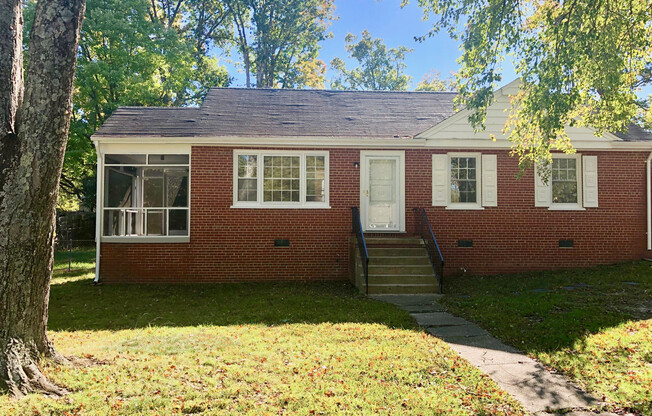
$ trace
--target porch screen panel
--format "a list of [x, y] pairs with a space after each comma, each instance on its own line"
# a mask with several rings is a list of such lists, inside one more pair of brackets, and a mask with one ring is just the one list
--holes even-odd
[[[103, 221], [103, 236], [187, 236], [189, 232], [189, 167], [176, 164], [182, 162], [189, 163], [189, 155], [136, 155], [105, 155]], [[164, 166], [160, 164], [166, 159], [175, 166]], [[135, 165], [127, 166], [123, 165], [130, 160]]]

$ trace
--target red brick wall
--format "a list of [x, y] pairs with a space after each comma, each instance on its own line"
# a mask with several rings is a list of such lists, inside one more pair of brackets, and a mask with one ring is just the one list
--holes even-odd
[[[360, 159], [359, 150], [330, 149], [330, 209], [232, 209], [232, 184], [233, 148], [203, 146], [193, 148], [191, 180], [191, 242], [182, 244], [131, 244], [103, 243], [101, 251], [101, 279], [105, 282], [224, 282], [270, 280], [310, 280], [347, 279], [349, 268], [350, 207], [359, 205], [359, 169], [352, 164]], [[408, 234], [413, 233], [414, 215], [411, 208], [425, 206], [446, 262], [446, 273], [459, 273], [463, 268], [472, 273], [491, 273], [566, 267], [576, 267], [638, 259], [646, 254], [645, 239], [645, 154], [641, 152], [583, 152], [598, 155], [599, 208], [589, 208], [585, 211], [554, 211], [534, 207], [534, 182], [532, 170], [517, 180], [517, 160], [509, 156], [507, 151], [490, 152], [498, 155], [498, 206], [478, 211], [447, 210], [442, 207], [431, 207], [431, 156], [436, 150], [406, 150], [406, 218]], [[575, 248], [558, 248], [559, 239], [573, 239]], [[457, 248], [458, 239], [473, 240], [473, 248]], [[274, 239], [290, 239], [290, 247], [274, 247]]]
[[[598, 155], [599, 207], [578, 211], [552, 211], [544, 207], [534, 207], [534, 173], [532, 168], [520, 179], [515, 178], [519, 172], [516, 158], [510, 157], [508, 152], [482, 152], [497, 155], [498, 181], [498, 206], [476, 211], [447, 210], [443, 207], [431, 207], [431, 180], [429, 167], [419, 171], [418, 167], [431, 163], [431, 155], [421, 151], [406, 151], [406, 176], [410, 185], [406, 191], [406, 206], [427, 206], [427, 212], [446, 263], [446, 273], [460, 273], [464, 267], [469, 273], [492, 273], [528, 270], [587, 266], [639, 259], [646, 254], [646, 195], [645, 164], [647, 154], [640, 152], [582, 152], [581, 155]], [[560, 239], [574, 239], [574, 248], [558, 248]], [[473, 248], [456, 247], [459, 239], [473, 240]]]

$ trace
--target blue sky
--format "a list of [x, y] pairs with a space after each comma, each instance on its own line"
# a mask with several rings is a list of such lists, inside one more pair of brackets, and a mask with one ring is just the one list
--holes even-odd
[[[460, 54], [458, 43], [443, 33], [422, 43], [415, 42], [414, 37], [425, 34], [432, 24], [422, 20], [423, 13], [414, 0], [407, 6], [401, 9], [399, 0], [335, 0], [337, 20], [329, 27], [334, 37], [321, 43], [320, 58], [328, 65], [333, 58], [340, 57], [351, 67], [356, 63], [348, 61], [344, 39], [348, 32], [359, 36], [364, 29], [368, 30], [374, 38], [381, 38], [388, 47], [406, 46], [415, 50], [406, 57], [406, 73], [412, 77], [411, 90], [432, 69], [440, 71], [443, 78], [459, 68], [456, 61]], [[244, 75], [232, 63], [224, 62], [234, 78], [232, 87], [245, 87]], [[503, 83], [511, 81], [515, 77], [513, 69], [508, 63]], [[327, 80], [334, 76], [329, 65], [326, 76]], [[230, 58], [237, 62], [237, 53]]]
[[[413, 78], [409, 89], [414, 89], [423, 76], [433, 69], [441, 72], [442, 77], [446, 77], [459, 68], [457, 60], [461, 54], [458, 42], [454, 41], [444, 32], [421, 43], [415, 42], [414, 37], [426, 34], [433, 23], [423, 20], [423, 12], [413, 0], [404, 8], [400, 8], [401, 0], [335, 0], [337, 20], [329, 27], [334, 37], [323, 42], [320, 57], [329, 67], [326, 75], [327, 81], [334, 76], [329, 64], [333, 58], [338, 57], [344, 59], [348, 67], [352, 67], [356, 64], [348, 60], [344, 39], [348, 32], [358, 36], [366, 28], [374, 38], [381, 38], [388, 47], [406, 46], [414, 50], [406, 58], [406, 73]], [[245, 87], [244, 75], [231, 63], [224, 61], [233, 79], [232, 87]], [[503, 79], [499, 86], [507, 84], [516, 78], [513, 64], [508, 58], [504, 63]], [[648, 86], [638, 95], [642, 97], [652, 93], [652, 86]], [[235, 50], [231, 59], [237, 61]]]

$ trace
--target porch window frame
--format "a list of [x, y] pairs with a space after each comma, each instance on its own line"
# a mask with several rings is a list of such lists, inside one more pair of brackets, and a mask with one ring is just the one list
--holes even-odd
[[[191, 223], [191, 199], [192, 157], [190, 152], [166, 151], [149, 152], [145, 151], [113, 151], [111, 152], [102, 152], [99, 158], [101, 164], [98, 168], [98, 182], [101, 186], [98, 193], [102, 198], [97, 200], [102, 204], [97, 207], [99, 211], [99, 237], [101, 242], [114, 243], [190, 243]], [[134, 207], [120, 208], [104, 206], [105, 192], [107, 180], [104, 170], [108, 167], [129, 167], [158, 169], [157, 168], [179, 167], [188, 169], [187, 192], [187, 207]], [[168, 235], [123, 235], [105, 236], [104, 220], [106, 211], [117, 211], [115, 210], [130, 211], [143, 211], [143, 229], [147, 230], [147, 210], [158, 211], [164, 211], [166, 231]], [[187, 235], [169, 235], [169, 219], [170, 210], [185, 210], [187, 214]], [[149, 160], [152, 155], [182, 155], [188, 157], [188, 163], [158, 164], [152, 164]], [[106, 158], [115, 155], [145, 155], [145, 163], [137, 163], [133, 164], [125, 163], [106, 163]], [[140, 180], [142, 188], [143, 177]]]
[[[233, 170], [232, 174], [233, 200], [232, 208], [269, 209], [330, 209], [329, 152], [317, 150], [285, 150], [237, 149], [233, 151]], [[299, 197], [299, 202], [279, 201], [264, 201], [264, 158], [267, 156], [275, 156], [300, 157], [300, 173], [299, 178], [300, 182]], [[238, 161], [240, 155], [252, 156], [256, 156], [256, 166], [257, 174], [256, 178], [257, 192], [257, 201], [238, 201]], [[306, 201], [307, 187], [307, 179], [306, 158], [311, 156], [319, 156], [324, 157], [324, 201]]]

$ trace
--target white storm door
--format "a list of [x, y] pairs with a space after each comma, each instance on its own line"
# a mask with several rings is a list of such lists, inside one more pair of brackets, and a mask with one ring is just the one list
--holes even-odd
[[365, 230], [381, 232], [388, 231], [401, 231], [401, 191], [400, 187], [401, 181], [401, 160], [400, 156], [365, 156], [364, 160], [363, 203], [365, 222]]

